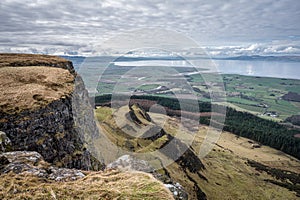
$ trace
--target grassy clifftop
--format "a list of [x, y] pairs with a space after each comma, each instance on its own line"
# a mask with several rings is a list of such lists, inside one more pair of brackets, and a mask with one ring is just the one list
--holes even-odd
[[54, 101], [70, 94], [74, 88], [74, 81], [73, 68], [71, 63], [65, 59], [53, 56], [41, 55], [19, 54], [0, 54], [0, 82], [1, 86], [0, 91], [0, 111], [10, 113], [20, 112], [24, 110], [33, 110], [44, 106]]
[[2, 111], [10, 113], [23, 111], [24, 110], [32, 110], [43, 106], [48, 104], [53, 101], [61, 98], [64, 96], [68, 95], [73, 91], [74, 87], [74, 77], [68, 70], [59, 68], [41, 67], [32, 66], [30, 67], [4, 67], [0, 68], [0, 82], [1, 86], [0, 91], [0, 107]]

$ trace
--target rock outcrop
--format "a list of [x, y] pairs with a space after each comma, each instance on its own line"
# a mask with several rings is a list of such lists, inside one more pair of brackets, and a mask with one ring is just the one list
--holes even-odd
[[188, 199], [188, 195], [187, 193], [181, 185], [177, 182], [173, 182], [170, 178], [160, 174], [155, 171], [155, 170], [147, 161], [138, 159], [130, 155], [123, 155], [113, 162], [108, 165], [107, 166], [108, 169], [118, 169], [124, 171], [140, 171], [150, 173], [157, 179], [163, 182], [165, 187], [169, 189], [172, 193], [175, 200], [186, 200]]
[[28, 174], [42, 178], [45, 178], [50, 180], [61, 181], [67, 181], [76, 180], [85, 176], [81, 171], [73, 169], [62, 168], [58, 168], [50, 165], [49, 163], [45, 162], [43, 158], [40, 154], [36, 152], [20, 151], [16, 151], [10, 152], [0, 154], [0, 174], [6, 174], [12, 172], [16, 174], [24, 174], [22, 175]]
[[16, 151], [35, 151], [40, 153], [47, 162], [55, 164], [56, 166], [89, 170], [97, 170], [102, 169], [104, 165], [91, 154], [86, 141], [93, 139], [98, 130], [94, 118], [93, 110], [89, 103], [89, 99], [82, 80], [75, 72], [71, 62], [54, 56], [34, 55], [6, 54], [0, 54], [0, 73], [2, 85], [0, 89], [0, 131], [4, 131], [11, 142], [11, 150]]
[[[165, 185], [160, 182], [150, 174], [136, 171], [126, 172], [110, 169], [98, 172], [84, 171], [80, 170], [97, 170], [104, 169], [104, 165], [99, 158], [100, 153], [94, 150], [92, 144], [95, 139], [101, 139], [94, 118], [94, 113], [89, 101], [88, 93], [81, 78], [75, 72], [71, 62], [55, 56], [4, 54], [0, 54], [0, 81], [3, 87], [0, 87], [0, 199], [26, 199], [30, 198], [45, 199], [63, 199], [67, 198], [78, 199], [120, 199], [173, 199], [172, 195]], [[177, 195], [183, 193], [177, 190], [172, 193]], [[145, 163], [140, 167], [147, 167]], [[139, 171], [149, 171], [143, 169]]]

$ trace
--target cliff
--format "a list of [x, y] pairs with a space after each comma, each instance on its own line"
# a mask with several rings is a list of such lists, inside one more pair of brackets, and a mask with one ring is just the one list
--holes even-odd
[[40, 55], [8, 54], [0, 54], [0, 80], [1, 84], [0, 93], [0, 131], [4, 131], [11, 142], [12, 151], [36, 151], [40, 153], [46, 161], [55, 164], [56, 166], [89, 170], [100, 170], [104, 165], [95, 158], [90, 152], [87, 147], [86, 141], [90, 139], [98, 130], [94, 120], [93, 110], [89, 104], [88, 94], [80, 77], [76, 75], [71, 62], [61, 58], [52, 56]]
[[96, 152], [93, 148], [91, 140], [100, 139], [100, 135], [94, 119], [94, 111], [90, 104], [88, 94], [82, 80], [73, 69], [72, 63], [59, 57], [42, 55], [8, 54], [0, 54], [0, 187], [0, 199], [107, 199], [173, 199], [171, 192], [160, 182], [151, 175], [146, 173], [134, 171], [126, 172], [111, 169], [102, 171], [106, 165], [99, 161], [101, 152]]

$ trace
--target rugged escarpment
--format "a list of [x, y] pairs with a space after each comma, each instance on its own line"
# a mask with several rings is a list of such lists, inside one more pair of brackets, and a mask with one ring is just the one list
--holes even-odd
[[[143, 109], [137, 103], [129, 106], [125, 106], [115, 109], [113, 113], [106, 107], [98, 107], [96, 111], [96, 115], [105, 134], [120, 149], [124, 149], [128, 152], [132, 152], [135, 157], [133, 160], [122, 157], [118, 159], [120, 162], [115, 162], [107, 166], [114, 166], [129, 167], [140, 170], [149, 172], [162, 181], [173, 192], [175, 199], [206, 199], [206, 195], [199, 186], [199, 182], [206, 182], [207, 180], [203, 175], [204, 166], [193, 149], [187, 145], [184, 141], [180, 139], [181, 135], [185, 133], [185, 139], [189, 136], [178, 126], [177, 122], [163, 121], [162, 115], [156, 116], [152, 115], [152, 117]], [[151, 167], [141, 167], [140, 163], [135, 162], [136, 158], [142, 160], [146, 159]], [[114, 154], [118, 155], [119, 151], [114, 152], [110, 151], [110, 157]], [[182, 189], [175, 188], [178, 184]]]
[[16, 151], [36, 151], [40, 153], [46, 161], [54, 164], [57, 166], [89, 170], [90, 169], [98, 170], [103, 168], [103, 164], [98, 161], [89, 151], [85, 142], [93, 137], [98, 130], [95, 123], [92, 109], [89, 105], [87, 92], [81, 79], [76, 75], [71, 62], [64, 59], [52, 56], [36, 55], [10, 54], [0, 54], [0, 79], [1, 83], [0, 94], [0, 131], [5, 132], [7, 136], [11, 141], [11, 150]]

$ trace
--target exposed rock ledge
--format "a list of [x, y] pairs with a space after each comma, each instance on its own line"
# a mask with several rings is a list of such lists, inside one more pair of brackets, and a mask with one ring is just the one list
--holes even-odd
[[45, 162], [40, 154], [36, 152], [17, 151], [15, 152], [9, 152], [0, 154], [0, 174], [6, 174], [12, 172], [18, 174], [24, 174], [22, 175], [30, 174], [42, 178], [46, 178], [51, 180], [60, 181], [66, 181], [75, 180], [81, 178], [85, 176], [81, 171], [73, 169], [62, 168], [52, 167], [49, 163]]

